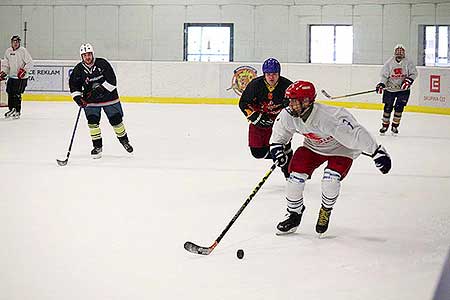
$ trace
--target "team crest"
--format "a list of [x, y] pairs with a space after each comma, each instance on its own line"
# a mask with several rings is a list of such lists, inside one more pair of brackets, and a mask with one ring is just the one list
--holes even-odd
[[239, 96], [241, 96], [246, 87], [250, 81], [257, 77], [257, 70], [254, 68], [250, 66], [241, 66], [234, 70], [234, 74], [232, 78], [231, 86], [227, 90], [233, 89], [234, 92]]

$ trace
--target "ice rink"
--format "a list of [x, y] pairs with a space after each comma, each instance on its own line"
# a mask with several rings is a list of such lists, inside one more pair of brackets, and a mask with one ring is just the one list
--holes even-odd
[[[276, 225], [285, 214], [284, 179], [280, 170], [276, 169], [217, 247], [209, 256], [192, 255], [182, 247], [186, 240], [205, 246], [211, 245], [270, 167], [272, 162], [252, 159], [247, 146], [247, 123], [237, 106], [217, 105], [176, 105], [123, 103], [125, 114], [124, 122], [135, 152], [129, 155], [118, 142], [104, 114], [101, 123], [104, 145], [102, 159], [90, 159], [91, 142], [84, 114], [81, 118], [68, 165], [60, 168], [55, 159], [65, 159], [78, 107], [72, 103], [23, 102], [22, 119], [13, 121], [0, 120], [0, 300], [50, 300], [251, 299], [412, 300], [432, 299], [450, 247], [450, 116], [413, 113], [404, 113], [399, 136], [378, 136], [382, 111], [350, 110], [387, 149], [393, 160], [393, 168], [389, 175], [382, 175], [368, 157], [362, 156], [355, 161], [349, 175], [343, 182], [340, 196], [331, 217], [330, 227], [325, 238], [319, 240], [314, 229], [321, 201], [320, 184], [323, 168], [318, 169], [307, 185], [304, 196], [306, 210], [297, 234], [276, 237]], [[244, 249], [245, 257], [241, 261], [236, 258], [236, 249]], [[300, 145], [302, 138], [296, 135], [293, 145]]]

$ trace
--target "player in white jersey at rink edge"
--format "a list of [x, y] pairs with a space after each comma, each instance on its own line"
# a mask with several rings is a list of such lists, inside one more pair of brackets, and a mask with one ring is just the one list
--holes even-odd
[[382, 135], [387, 131], [390, 124], [391, 111], [394, 110], [394, 114], [392, 122], [391, 130], [393, 134], [398, 134], [398, 129], [404, 108], [406, 106], [410, 96], [410, 88], [418, 74], [416, 67], [413, 62], [406, 57], [405, 52], [405, 47], [401, 44], [397, 44], [394, 49], [394, 55], [386, 61], [381, 71], [381, 77], [380, 82], [376, 85], [376, 90], [379, 94], [383, 93], [382, 101], [384, 104], [384, 109], [381, 129], [379, 130]]
[[17, 35], [11, 36], [11, 47], [7, 48], [4, 56], [5, 60], [1, 67], [0, 74], [0, 80], [7, 80], [6, 87], [6, 91], [8, 95], [8, 104], [9, 110], [5, 114], [5, 118], [15, 119], [19, 119], [21, 115], [21, 109], [22, 95], [26, 88], [29, 75], [28, 74], [33, 64], [32, 58], [27, 49], [21, 46], [21, 38]]
[[306, 182], [320, 165], [327, 163], [323, 175], [321, 184], [322, 196], [321, 206], [316, 226], [316, 232], [321, 234], [327, 231], [332, 210], [339, 195], [342, 180], [346, 177], [354, 160], [361, 154], [372, 157], [377, 168], [384, 174], [388, 173], [391, 168], [391, 159], [385, 148], [377, 143], [373, 136], [344, 108], [315, 103], [316, 91], [314, 86], [311, 82], [303, 81], [296, 81], [287, 88], [285, 95], [290, 105], [280, 113], [275, 121], [270, 141], [270, 149], [272, 157], [279, 167], [284, 167], [288, 160], [283, 146], [290, 141], [295, 133], [303, 134], [304, 138], [304, 144], [296, 150], [290, 162], [289, 167], [290, 176], [287, 181], [285, 190], [287, 203], [287, 217], [277, 225], [278, 234], [294, 233], [300, 224], [305, 209], [303, 194]]

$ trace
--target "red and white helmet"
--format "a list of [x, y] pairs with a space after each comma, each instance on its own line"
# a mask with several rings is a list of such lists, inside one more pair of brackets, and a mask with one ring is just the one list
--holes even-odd
[[290, 99], [296, 99], [302, 102], [305, 100], [309, 100], [310, 103], [314, 102], [316, 97], [316, 91], [314, 86], [311, 82], [305, 81], [297, 81], [293, 83], [286, 89], [285, 96], [285, 98]]
[[87, 43], [80, 45], [80, 56], [81, 56], [86, 53], [92, 53], [93, 56], [94, 54], [94, 49], [92, 45], [88, 43]]

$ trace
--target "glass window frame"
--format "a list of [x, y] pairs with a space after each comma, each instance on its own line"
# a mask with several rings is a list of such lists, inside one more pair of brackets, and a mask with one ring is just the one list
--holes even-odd
[[[333, 27], [333, 62], [314, 62], [316, 63], [320, 63], [341, 64], [353, 64], [353, 44], [354, 40], [353, 31], [353, 25], [351, 24], [309, 24], [308, 27], [309, 42], [308, 45], [309, 49], [308, 50], [308, 61], [309, 63], [313, 63], [311, 57], [312, 59], [312, 31], [313, 27], [324, 26]], [[336, 44], [337, 46], [336, 37], [337, 27], [351, 27], [352, 29], [352, 55], [351, 62], [346, 63], [336, 62], [337, 53], [336, 52]]]
[[[188, 53], [189, 32], [188, 31], [189, 27], [229, 27], [230, 31], [229, 52], [229, 58], [228, 62], [233, 62], [234, 60], [234, 24], [232, 23], [184, 23], [184, 27], [183, 50], [183, 61], [188, 61], [188, 56], [193, 54]], [[209, 54], [205, 54], [199, 53], [200, 57], [203, 55], [211, 55]]]

